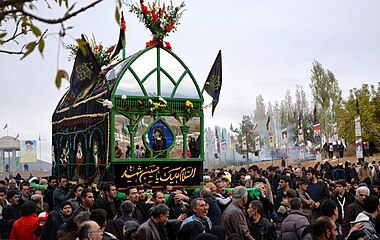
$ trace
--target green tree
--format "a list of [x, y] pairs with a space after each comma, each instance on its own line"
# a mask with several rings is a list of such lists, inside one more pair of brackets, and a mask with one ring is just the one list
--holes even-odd
[[348, 142], [353, 144], [355, 140], [354, 129], [354, 116], [357, 115], [356, 108], [356, 99], [358, 99], [361, 119], [362, 135], [363, 141], [368, 141], [373, 142], [376, 146], [380, 147], [380, 84], [377, 88], [373, 85], [363, 84], [360, 89], [353, 88], [350, 92], [348, 99], [342, 102], [342, 106], [338, 109], [337, 114], [337, 119], [340, 127], [339, 130], [340, 135], [348, 141]]
[[331, 70], [325, 70], [322, 66], [322, 64], [317, 61], [313, 61], [313, 66], [311, 71], [312, 73], [310, 86], [312, 94], [314, 101], [317, 105], [319, 112], [318, 111], [319, 120], [321, 124], [321, 133], [328, 138], [331, 134], [332, 130], [332, 115], [335, 111], [335, 106], [340, 105], [341, 99], [341, 91], [339, 87], [338, 82]]

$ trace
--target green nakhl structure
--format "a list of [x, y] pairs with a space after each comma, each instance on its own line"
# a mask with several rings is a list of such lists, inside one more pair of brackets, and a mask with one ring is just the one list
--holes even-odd
[[[81, 175], [93, 182], [104, 180], [114, 181], [119, 189], [138, 183], [147, 183], [157, 187], [168, 185], [180, 187], [196, 187], [201, 183], [202, 178], [204, 154], [203, 147], [204, 115], [202, 106], [203, 102], [202, 93], [193, 75], [181, 59], [173, 52], [164, 48], [153, 46], [138, 52], [110, 67], [101, 75], [87, 84], [76, 94], [72, 94], [70, 88], [60, 101], [53, 115], [52, 127], [53, 131], [53, 174], [59, 176], [65, 174], [71, 179]], [[111, 102], [112, 108], [107, 107]]]

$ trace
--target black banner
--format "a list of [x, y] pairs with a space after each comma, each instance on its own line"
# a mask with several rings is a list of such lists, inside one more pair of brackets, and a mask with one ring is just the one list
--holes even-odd
[[212, 116], [218, 103], [221, 89], [222, 81], [222, 64], [221, 51], [219, 51], [214, 63], [207, 78], [204, 86], [204, 90], [213, 98], [212, 107]]
[[122, 188], [141, 183], [151, 184], [152, 186], [161, 187], [165, 185], [172, 185], [175, 187], [190, 187], [199, 186], [202, 180], [203, 162], [158, 162], [154, 163], [114, 163], [115, 178], [115, 182], [118, 188]]
[[86, 43], [82, 47], [84, 51], [80, 48], [78, 49], [73, 69], [70, 79], [70, 85], [71, 95], [75, 96], [82, 90], [92, 82], [99, 74], [101, 69], [89, 45], [85, 40], [82, 34], [82, 41]]

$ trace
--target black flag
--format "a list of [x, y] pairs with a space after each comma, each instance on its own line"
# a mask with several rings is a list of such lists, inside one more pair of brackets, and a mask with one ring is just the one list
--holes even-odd
[[356, 98], [356, 114], [359, 115], [360, 115], [359, 101], [357, 96]]
[[317, 116], [317, 106], [318, 105], [314, 104], [314, 109], [313, 113], [314, 123], [315, 125], [318, 121]]
[[70, 78], [70, 83], [71, 93], [75, 96], [83, 89], [89, 84], [97, 77], [101, 70], [101, 69], [88, 43], [82, 34], [82, 40], [86, 43], [78, 48], [77, 54], [75, 60], [74, 66]]
[[271, 116], [268, 116], [267, 123], [266, 122], [266, 127], [267, 131], [269, 131], [270, 117]]
[[219, 98], [222, 82], [222, 65], [221, 50], [219, 50], [218, 54], [211, 69], [204, 86], [204, 90], [213, 98], [212, 107], [212, 116], [213, 116], [217, 103], [218, 105]]
[[125, 39], [126, 23], [124, 19], [123, 12], [121, 12], [121, 16], [120, 33], [118, 43], [111, 58], [112, 59], [116, 57], [119, 53], [119, 52], [125, 48], [126, 43]]

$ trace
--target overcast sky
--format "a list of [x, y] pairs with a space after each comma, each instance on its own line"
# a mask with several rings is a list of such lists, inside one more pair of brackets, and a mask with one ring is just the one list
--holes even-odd
[[[309, 85], [313, 59], [320, 61], [325, 69], [330, 69], [335, 75], [346, 98], [350, 89], [366, 83], [377, 85], [380, 74], [380, 16], [378, 12], [380, 1], [376, 0], [303, 0], [255, 0], [243, 1], [209, 0], [205, 1], [193, 0], [186, 2], [186, 11], [177, 32], [165, 39], [171, 43], [173, 50], [186, 64], [202, 87], [219, 49], [222, 49], [223, 65], [223, 82], [220, 101], [213, 118], [211, 118], [211, 109], [207, 110], [205, 123], [209, 126], [217, 125], [229, 128], [232, 122], [236, 127], [244, 114], [248, 115], [252, 114], [256, 97], [261, 93], [266, 103], [282, 100], [288, 88], [294, 97], [296, 84], [302, 85], [310, 102], [311, 96]], [[66, 70], [71, 73], [73, 62], [67, 62], [68, 51], [59, 46], [55, 33], [59, 32], [59, 26], [48, 26], [50, 35], [47, 40], [44, 60], [37, 51], [20, 62], [19, 56], [0, 54], [1, 70], [0, 105], [0, 136], [6, 135], [7, 131], [1, 129], [8, 123], [9, 136], [20, 134], [19, 140], [37, 139], [40, 132], [42, 140], [42, 160], [51, 160], [51, 117], [58, 102], [70, 85], [65, 81], [60, 89], [55, 88], [54, 78], [58, 67]], [[65, 24], [74, 26], [63, 39], [65, 44], [70, 44], [83, 33], [90, 37], [93, 33], [97, 40], [107, 46], [117, 43], [119, 27], [114, 18], [115, 4], [113, 0], [105, 0], [104, 2], [71, 20]], [[124, 6], [123, 10], [127, 23], [127, 56], [145, 48], [145, 42], [150, 41], [150, 33]], [[63, 11], [47, 11], [44, 6], [39, 6], [40, 16], [57, 18]], [[179, 5], [180, 1], [174, 0], [174, 5]], [[90, 1], [80, 0], [82, 5]]]

